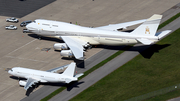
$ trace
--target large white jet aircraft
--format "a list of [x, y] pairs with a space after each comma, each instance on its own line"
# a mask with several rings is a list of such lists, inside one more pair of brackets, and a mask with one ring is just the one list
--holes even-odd
[[[54, 44], [54, 49], [57, 50], [62, 50], [60, 55], [67, 57], [73, 57], [73, 56], [77, 59], [82, 60], [84, 59], [83, 55], [84, 49], [84, 47], [88, 47], [92, 45], [101, 45], [99, 44], [108, 45], [117, 45], [132, 44], [141, 43], [145, 45], [149, 45], [156, 42], [169, 33], [172, 30], [168, 30], [158, 33], [156, 33], [158, 27], [162, 17], [162, 15], [154, 14], [153, 16], [146, 20], [141, 20], [123, 23], [117, 24], [113, 24], [94, 28], [84, 27], [77, 25], [72, 24], [63, 22], [55, 21], [48, 20], [38, 19], [31, 23], [26, 26], [28, 30], [38, 35], [42, 36], [59, 38], [63, 40], [65, 43], [58, 43]], [[143, 23], [133, 31], [131, 32], [122, 32], [118, 31], [118, 29], [123, 28], [134, 25], [139, 23]]]
[[[14, 76], [21, 77], [21, 78], [25, 78], [27, 79], [26, 81], [20, 80], [19, 83], [21, 86], [24, 86], [24, 89], [27, 90], [28, 90], [29, 87], [31, 87], [37, 83], [42, 82], [58, 82], [69, 83], [73, 81], [77, 81], [79, 77], [83, 75], [83, 73], [82, 73], [75, 75], [74, 74], [75, 69], [76, 65], [76, 64], [72, 62], [71, 64], [55, 68], [47, 71], [43, 71], [31, 69], [19, 67], [15, 67], [9, 70], [8, 69], [8, 73]], [[62, 74], [54, 73], [57, 72], [59, 70], [63, 69], [66, 68], [66, 69]]]

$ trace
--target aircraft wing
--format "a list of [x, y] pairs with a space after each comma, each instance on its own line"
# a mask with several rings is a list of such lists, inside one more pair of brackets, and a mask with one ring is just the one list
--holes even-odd
[[33, 84], [34, 86], [34, 84], [39, 82], [38, 81], [38, 80], [32, 78], [28, 78], [27, 81], [26, 85], [24, 87], [25, 90], [28, 90], [30, 86], [31, 88]]
[[101, 29], [108, 30], [117, 31], [117, 29], [121, 29], [121, 28], [125, 29], [130, 26], [142, 23], [146, 21], [146, 19], [142, 19], [144, 20], [140, 20], [128, 22], [116, 24], [111, 24], [106, 26], [96, 27], [97, 29]]
[[70, 64], [66, 65], [55, 68], [48, 70], [45, 72], [50, 72], [54, 73], [58, 71], [59, 70], [63, 69], [69, 66], [69, 65]]
[[84, 59], [83, 54], [84, 51], [82, 50], [84, 49], [82, 45], [82, 43], [81, 45], [79, 40], [69, 36], [61, 36], [61, 40], [62, 38], [63, 40], [71, 50], [76, 59], [83, 60]]

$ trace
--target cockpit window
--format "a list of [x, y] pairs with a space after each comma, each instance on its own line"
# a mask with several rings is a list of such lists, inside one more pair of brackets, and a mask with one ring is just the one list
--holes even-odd
[[36, 23], [36, 21], [32, 21], [35, 23]]

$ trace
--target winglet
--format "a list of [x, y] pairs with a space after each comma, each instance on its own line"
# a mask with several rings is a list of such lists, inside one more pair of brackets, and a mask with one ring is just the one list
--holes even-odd
[[76, 63], [72, 62], [62, 74], [68, 76], [73, 77], [76, 65]]

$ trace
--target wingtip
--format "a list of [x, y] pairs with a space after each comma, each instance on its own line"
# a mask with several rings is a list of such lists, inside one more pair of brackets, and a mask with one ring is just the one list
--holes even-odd
[[80, 60], [84, 60], [86, 58], [83, 57], [81, 57], [76, 59]]

